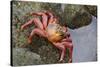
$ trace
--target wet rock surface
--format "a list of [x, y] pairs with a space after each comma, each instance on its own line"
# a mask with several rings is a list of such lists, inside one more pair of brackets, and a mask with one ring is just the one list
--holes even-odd
[[[37, 35], [33, 37], [33, 39], [32, 44], [28, 44], [27, 39], [30, 33], [35, 26], [33, 25], [31, 25], [24, 30], [22, 32], [20, 29], [21, 25], [28, 21], [30, 19], [34, 17], [28, 14], [31, 12], [36, 12], [45, 11], [45, 10], [53, 12], [55, 16], [59, 19], [59, 23], [62, 25], [67, 26], [72, 29], [74, 29], [82, 27], [90, 24], [91, 22], [91, 13], [94, 13], [96, 15], [95, 13], [90, 10], [91, 11], [87, 11], [84, 7], [86, 6], [78, 5], [63, 4], [65, 5], [53, 3], [52, 4], [50, 3], [31, 2], [25, 2], [17, 1], [13, 1], [11, 6], [12, 8], [12, 27], [11, 25], [12, 31], [12, 46], [13, 52], [12, 50], [13, 56], [13, 65], [29, 65], [46, 64], [51, 64], [58, 63], [60, 57], [60, 53], [58, 49], [50, 43], [47, 39], [37, 36]], [[68, 61], [68, 51], [67, 49], [65, 60], [64, 58], [64, 63], [67, 63]], [[88, 9], [94, 8], [97, 6], [93, 6], [90, 8]], [[97, 11], [95, 10], [97, 9], [93, 10], [93, 11]]]

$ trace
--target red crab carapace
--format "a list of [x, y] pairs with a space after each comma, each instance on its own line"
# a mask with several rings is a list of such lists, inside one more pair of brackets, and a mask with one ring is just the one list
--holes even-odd
[[36, 34], [43, 37], [47, 38], [51, 43], [61, 51], [61, 54], [59, 62], [62, 62], [64, 59], [64, 57], [66, 53], [66, 48], [70, 49], [69, 50], [69, 61], [67, 62], [71, 63], [72, 61], [72, 56], [73, 48], [72, 41], [70, 37], [70, 35], [68, 31], [67, 27], [59, 25], [58, 23], [59, 23], [57, 18], [50, 12], [46, 11], [42, 12], [32, 13], [30, 14], [34, 16], [39, 16], [42, 18], [40, 19], [39, 17], [33, 18], [21, 26], [21, 30], [25, 29], [28, 25], [35, 24], [36, 28], [34, 28], [30, 34], [28, 39], [28, 43], [32, 43], [32, 37]]

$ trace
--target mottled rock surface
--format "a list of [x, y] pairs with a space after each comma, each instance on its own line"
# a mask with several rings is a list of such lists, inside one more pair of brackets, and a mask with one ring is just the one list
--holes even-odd
[[40, 57], [41, 56], [37, 54], [28, 50], [24, 48], [13, 48], [13, 65], [17, 66], [18, 65], [28, 65], [41, 64], [42, 62]]
[[84, 5], [73, 5], [69, 4], [71, 5], [67, 4], [69, 5], [65, 5], [64, 13], [67, 26], [71, 28], [72, 29], [74, 29], [82, 27], [87, 25], [90, 24], [91, 20], [91, 14], [88, 12], [86, 10]]

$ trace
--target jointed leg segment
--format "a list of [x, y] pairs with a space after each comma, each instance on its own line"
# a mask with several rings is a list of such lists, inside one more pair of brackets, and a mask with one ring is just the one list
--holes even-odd
[[21, 30], [22, 30], [33, 23], [34, 24], [39, 28], [43, 30], [43, 26], [39, 18], [33, 18], [27, 22], [23, 25], [21, 26]]
[[61, 54], [59, 62], [62, 62], [64, 58], [66, 50], [63, 44], [62, 46], [62, 43], [53, 43], [60, 51], [61, 49]]
[[70, 49], [69, 50], [69, 62], [68, 60], [69, 63], [72, 62], [72, 56], [73, 46], [71, 42], [68, 42], [64, 41], [66, 42], [57, 43], [53, 43], [60, 51], [61, 49], [61, 56], [59, 61], [62, 62], [65, 56], [66, 48]]
[[37, 28], [36, 28], [32, 30], [31, 34], [30, 34], [28, 39], [28, 43], [31, 43], [32, 41], [32, 37], [36, 34], [41, 36], [46, 37], [45, 31], [44, 33], [41, 29]]
[[67, 62], [72, 62], [72, 58], [73, 48], [72, 42], [62, 42], [62, 43], [65, 47], [69, 49], [69, 61]]
[[41, 21], [43, 25], [44, 29], [46, 29], [47, 25], [48, 20], [47, 22], [48, 18], [48, 16], [43, 12], [39, 12], [37, 13], [32, 13], [33, 17], [34, 15], [41, 16], [42, 16], [42, 21]]

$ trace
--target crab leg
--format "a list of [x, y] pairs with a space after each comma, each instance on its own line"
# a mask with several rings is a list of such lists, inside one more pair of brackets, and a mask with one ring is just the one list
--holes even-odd
[[72, 40], [69, 33], [68, 36], [67, 34], [65, 38], [60, 41], [62, 42], [68, 42], [72, 43]]
[[53, 14], [47, 11], [45, 13], [49, 16], [49, 20], [48, 23], [52, 23], [54, 21], [54, 17]]
[[34, 18], [34, 23], [39, 29], [43, 30], [43, 26], [39, 18]]
[[64, 58], [66, 50], [63, 44], [62, 46], [62, 43], [53, 43], [60, 51], [61, 49], [61, 54], [59, 62], [62, 62]]
[[68, 60], [69, 63], [72, 62], [72, 56], [73, 50], [73, 46], [71, 42], [62, 42], [63, 45], [67, 48], [69, 48], [69, 62]]
[[40, 20], [38, 19], [40, 18], [34, 18], [30, 20], [23, 25], [21, 26], [21, 30], [22, 30], [33, 23], [38, 27], [38, 28], [43, 29], [43, 26]]
[[27, 26], [32, 24], [33, 20], [32, 18], [31, 20], [30, 20], [21, 26], [21, 30], [22, 30], [27, 27]]
[[51, 12], [47, 11], [45, 12], [49, 17], [48, 23], [58, 23], [56, 22], [57, 20]]
[[44, 13], [43, 12], [40, 12], [36, 13], [32, 13], [32, 15], [35, 15], [42, 16], [42, 21], [44, 29], [46, 29], [47, 25], [48, 16]]
[[61, 42], [72, 42], [72, 40], [69, 36], [69, 39], [68, 37], [64, 39], [63, 38]]
[[66, 35], [64, 39], [62, 39], [62, 42], [72, 42], [72, 40], [70, 36], [70, 35], [69, 31], [68, 33], [66, 29], [66, 34], [64, 35]]
[[28, 39], [28, 43], [31, 43], [32, 41], [32, 37], [36, 34], [41, 36], [46, 37], [45, 31], [44, 33], [43, 30], [39, 29], [40, 28], [36, 28], [32, 30], [31, 34], [30, 34]]

